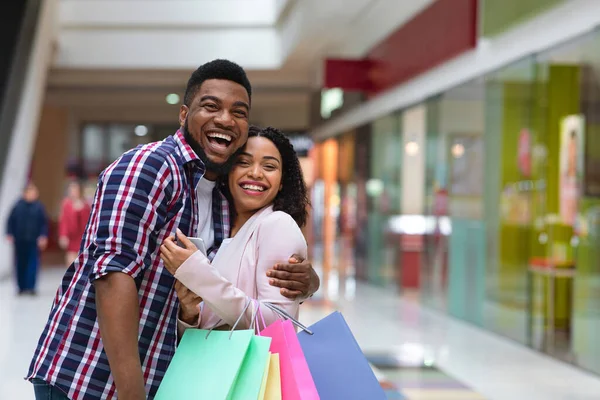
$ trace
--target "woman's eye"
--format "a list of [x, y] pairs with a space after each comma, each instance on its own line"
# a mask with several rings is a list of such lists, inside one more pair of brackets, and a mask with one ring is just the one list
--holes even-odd
[[276, 166], [272, 165], [265, 165], [264, 169], [265, 168], [267, 170], [272, 171], [270, 170], [275, 170], [276, 168]]
[[237, 165], [246, 166], [249, 164], [246, 160], [238, 160], [237, 163]]

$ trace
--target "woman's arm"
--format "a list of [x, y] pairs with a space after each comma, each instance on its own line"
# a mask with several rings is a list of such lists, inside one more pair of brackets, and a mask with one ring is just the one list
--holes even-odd
[[[177, 268], [173, 268], [173, 260], [181, 259], [180, 255], [187, 250], [169, 246], [161, 255], [166, 267], [173, 272], [175, 277], [187, 287], [203, 299], [205, 305], [202, 319], [206, 318], [211, 311], [229, 325], [233, 325], [243, 311], [251, 297], [222, 276], [218, 271], [201, 252], [197, 251], [190, 256]], [[270, 285], [266, 273], [274, 264], [288, 259], [292, 253], [306, 257], [307, 252], [305, 239], [293, 219], [286, 214], [280, 213], [274, 213], [265, 220], [258, 229], [257, 263], [252, 274], [255, 280], [258, 299], [276, 304], [295, 317], [298, 311], [298, 301], [291, 300], [281, 295], [279, 288]], [[268, 308], [262, 305], [261, 310], [267, 325], [278, 319], [278, 315]], [[241, 320], [237, 327], [243, 329], [250, 325], [252, 310], [248, 308], [246, 318]]]
[[61, 209], [59, 217], [58, 224], [59, 238], [68, 238], [69, 229], [68, 225], [70, 218], [69, 211], [68, 200], [64, 200], [61, 206]]

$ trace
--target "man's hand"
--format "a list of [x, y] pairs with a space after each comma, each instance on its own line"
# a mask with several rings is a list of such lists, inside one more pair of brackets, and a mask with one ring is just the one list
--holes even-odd
[[179, 281], [175, 280], [175, 290], [179, 299], [180, 306], [179, 319], [189, 325], [195, 326], [197, 325], [200, 312], [199, 305], [202, 301], [202, 298], [198, 296]]
[[48, 242], [48, 241], [47, 237], [43, 236], [42, 236], [37, 239], [38, 248], [42, 251], [44, 251], [46, 249]]
[[320, 285], [320, 281], [318, 276], [312, 267], [311, 263], [307, 262], [300, 256], [294, 254], [289, 260], [289, 264], [276, 264], [274, 268], [267, 271], [267, 275], [270, 279], [269, 284], [273, 286], [281, 288], [281, 294], [286, 297], [292, 299], [309, 297], [317, 291]]
[[7, 234], [6, 239], [9, 243], [13, 243], [14, 241], [14, 237], [12, 235], [8, 235]]

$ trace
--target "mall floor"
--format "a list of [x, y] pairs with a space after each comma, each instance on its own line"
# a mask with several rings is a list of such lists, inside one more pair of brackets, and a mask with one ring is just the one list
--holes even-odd
[[[322, 295], [302, 305], [301, 319], [310, 325], [334, 309], [342, 311], [363, 350], [373, 365], [389, 399], [422, 400], [460, 400], [483, 399], [532, 400], [555, 400], [600, 399], [600, 378], [527, 349], [516, 343], [420, 306], [416, 300], [408, 297], [402, 298], [391, 292], [345, 280], [342, 288], [333, 278], [323, 289]], [[47, 313], [62, 273], [61, 268], [44, 268], [40, 277], [38, 297], [17, 297], [11, 280], [0, 281], [0, 399], [33, 399], [31, 386], [22, 379], [26, 372], [35, 344], [47, 317]], [[337, 301], [325, 300], [325, 296]]]

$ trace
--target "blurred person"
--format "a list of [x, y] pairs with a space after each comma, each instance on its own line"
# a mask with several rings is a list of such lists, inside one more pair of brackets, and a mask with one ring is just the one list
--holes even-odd
[[44, 207], [39, 200], [39, 193], [37, 187], [32, 183], [28, 183], [22, 197], [15, 205], [9, 215], [7, 227], [7, 240], [13, 243], [14, 251], [15, 272], [19, 294], [36, 294], [36, 283], [40, 260], [40, 252], [47, 247], [48, 223]]
[[[189, 78], [179, 116], [180, 130], [162, 141], [139, 146], [125, 153], [100, 174], [91, 214], [81, 247], [82, 252], [66, 271], [31, 363], [28, 378], [32, 381], [37, 399], [108, 399], [117, 397], [121, 400], [153, 398], [175, 351], [178, 321], [181, 317], [179, 303], [192, 304], [197, 301], [184, 287], [175, 284], [175, 279], [164, 267], [159, 255], [159, 245], [179, 228], [185, 235], [202, 237], [206, 245], [211, 261], [231, 229], [229, 203], [214, 182], [219, 176], [228, 172], [237, 151], [247, 141], [251, 94], [251, 87], [245, 72], [239, 65], [226, 60], [215, 60], [199, 67]], [[301, 257], [290, 255], [289, 264], [278, 264], [268, 271], [271, 285], [279, 287], [283, 295], [294, 299], [307, 297], [318, 289], [319, 280], [311, 265]]]
[[78, 254], [80, 245], [91, 211], [91, 207], [87, 200], [83, 197], [83, 189], [81, 183], [77, 181], [69, 183], [67, 195], [62, 204], [59, 220], [59, 244], [62, 249], [66, 251], [65, 260], [67, 267], [74, 261]]
[[[231, 328], [251, 300], [266, 300], [284, 309], [297, 319], [300, 299], [288, 299], [276, 288], [268, 284], [267, 270], [276, 262], [294, 253], [306, 258], [307, 244], [300, 228], [305, 225], [307, 218], [308, 195], [299, 160], [289, 139], [277, 129], [250, 127], [248, 140], [235, 162], [229, 174], [221, 179], [222, 191], [230, 201], [232, 214], [232, 227], [229, 238], [225, 239], [212, 262], [179, 231], [177, 237], [184, 247], [177, 245], [174, 237], [167, 238], [161, 247], [161, 257], [165, 266], [183, 285], [197, 295], [195, 303], [182, 303], [182, 315], [191, 315], [191, 319], [186, 320], [179, 327], [181, 335], [185, 329], [196, 327], [208, 329], [225, 325]], [[267, 307], [260, 305], [265, 324], [269, 325], [278, 319], [278, 314]], [[253, 310], [247, 310], [247, 319], [237, 324], [237, 329], [246, 329], [251, 325]], [[202, 387], [197, 392], [202, 394]], [[198, 313], [198, 305], [202, 311]]]

